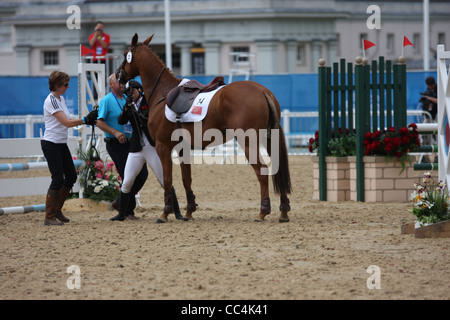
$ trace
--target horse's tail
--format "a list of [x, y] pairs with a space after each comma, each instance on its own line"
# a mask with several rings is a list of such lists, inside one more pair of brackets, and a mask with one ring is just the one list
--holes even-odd
[[[290, 194], [292, 189], [289, 169], [288, 156], [284, 133], [283, 129], [280, 124], [280, 119], [277, 110], [278, 109], [275, 101], [275, 97], [271, 94], [267, 92], [264, 92], [265, 97], [268, 104], [269, 110], [269, 117], [268, 130], [277, 129], [279, 133], [278, 138], [279, 142], [278, 155], [278, 171], [272, 175], [272, 180], [274, 188], [275, 193], [283, 195]], [[272, 163], [273, 167], [274, 156], [270, 154]], [[270, 148], [272, 142], [269, 142], [267, 147]], [[272, 136], [272, 133], [267, 136]]]

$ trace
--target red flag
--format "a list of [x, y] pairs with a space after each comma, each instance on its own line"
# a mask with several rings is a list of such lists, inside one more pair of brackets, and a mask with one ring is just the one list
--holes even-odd
[[369, 41], [365, 40], [363, 40], [364, 50], [368, 50], [367, 49], [372, 47], [377, 45], [375, 45], [375, 44]]
[[94, 51], [82, 45], [80, 45], [81, 47], [81, 56], [84, 56], [90, 54], [94, 54]]
[[403, 45], [403, 47], [410, 45], [414, 46], [414, 44], [410, 42], [406, 36], [404, 36]]

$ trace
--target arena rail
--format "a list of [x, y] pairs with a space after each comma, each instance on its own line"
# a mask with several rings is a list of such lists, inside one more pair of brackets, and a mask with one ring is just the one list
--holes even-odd
[[[28, 196], [33, 195], [42, 195], [46, 194], [50, 181], [50, 176], [42, 177], [20, 178], [0, 179], [0, 197]], [[1, 157], [10, 159], [21, 158], [43, 157], [39, 138], [21, 139], [0, 139], [0, 150], [2, 150]], [[42, 169], [47, 168], [46, 162], [40, 161], [41, 162], [13, 163], [0, 164], [0, 171], [12, 171], [23, 170]], [[73, 152], [75, 149], [75, 154], [78, 147], [78, 137], [70, 137], [68, 140], [69, 149]], [[79, 183], [76, 183], [73, 189], [74, 192], [79, 192]], [[80, 159], [73, 162], [79, 167], [82, 164]]]

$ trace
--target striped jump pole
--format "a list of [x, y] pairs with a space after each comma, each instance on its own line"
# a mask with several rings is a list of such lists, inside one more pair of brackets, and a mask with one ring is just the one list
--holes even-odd
[[34, 212], [45, 211], [45, 204], [40, 204], [38, 205], [20, 206], [12, 207], [0, 208], [0, 217], [1, 215], [12, 214], [23, 213]]
[[[29, 162], [27, 163], [12, 163], [0, 164], [0, 172], [20, 171], [29, 170], [47, 169], [48, 167], [47, 162]], [[45, 204], [40, 204], [38, 205], [34, 205], [20, 206], [0, 208], [0, 215], [23, 213], [34, 212], [45, 211]], [[83, 165], [83, 161], [79, 159], [75, 159], [77, 160], [73, 160], [75, 167], [78, 168]]]
[[[437, 134], [438, 128], [438, 123], [417, 123], [417, 131], [421, 134]], [[413, 167], [415, 171], [434, 171], [438, 170], [438, 163], [415, 163]], [[423, 145], [415, 152], [422, 153], [435, 153], [439, 152], [437, 145]]]
[[[31, 170], [46, 169], [48, 168], [47, 162], [28, 162], [26, 163], [10, 163], [0, 164], [0, 172], [19, 171]], [[82, 160], [78, 159], [74, 160], [73, 161], [76, 169], [82, 166], [83, 162]]]

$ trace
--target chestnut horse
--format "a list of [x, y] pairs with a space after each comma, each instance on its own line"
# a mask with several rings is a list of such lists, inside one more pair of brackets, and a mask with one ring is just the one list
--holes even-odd
[[[201, 124], [202, 134], [209, 129], [219, 130], [222, 134], [223, 140], [213, 141], [217, 144], [222, 144], [233, 138], [226, 135], [227, 130], [240, 130], [246, 132], [257, 132], [257, 142], [252, 144], [238, 141], [245, 153], [247, 159], [253, 168], [260, 185], [261, 205], [260, 212], [255, 221], [264, 221], [265, 216], [271, 212], [269, 193], [268, 172], [267, 166], [262, 160], [259, 143], [262, 142], [261, 129], [265, 129], [267, 142], [266, 148], [271, 160], [273, 169], [274, 158], [270, 149], [277, 149], [278, 169], [276, 173], [271, 173], [275, 192], [280, 195], [280, 222], [288, 222], [289, 200], [287, 196], [291, 191], [291, 187], [288, 158], [283, 130], [280, 124], [280, 106], [273, 94], [265, 87], [253, 81], [237, 81], [229, 84], [218, 90], [210, 102], [208, 112]], [[124, 61], [115, 73], [119, 82], [123, 83], [139, 75], [140, 76], [149, 108], [149, 117], [148, 126], [163, 167], [164, 197], [165, 205], [163, 213], [157, 221], [166, 223], [168, 215], [173, 212], [172, 173], [172, 152], [179, 142], [177, 139], [172, 139], [172, 133], [180, 129], [177, 124], [168, 120], [165, 115], [166, 100], [169, 92], [180, 84], [181, 79], [177, 79], [154, 52], [148, 47], [153, 35], [142, 42], [138, 42], [138, 35], [134, 34], [129, 48], [124, 54]], [[186, 191], [187, 201], [187, 210], [184, 218], [193, 219], [192, 214], [196, 209], [195, 197], [191, 188], [191, 168], [189, 161], [180, 163], [183, 185]], [[191, 134], [183, 136], [184, 142], [194, 146], [194, 131], [195, 123], [181, 123], [182, 130], [186, 130]], [[201, 149], [211, 145], [211, 141], [205, 141], [201, 140]], [[277, 136], [276, 148], [272, 147], [271, 136]], [[256, 151], [256, 160], [249, 161], [251, 153]], [[190, 141], [185, 136], [192, 137]], [[236, 181], [237, 188], [240, 182]]]

